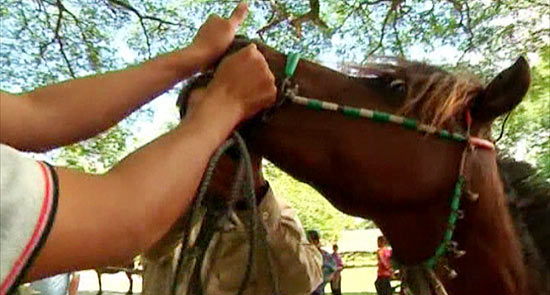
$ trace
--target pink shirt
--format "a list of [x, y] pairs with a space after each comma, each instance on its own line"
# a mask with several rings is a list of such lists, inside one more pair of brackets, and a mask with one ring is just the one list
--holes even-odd
[[333, 259], [336, 263], [337, 268], [340, 269], [343, 267], [343, 262], [339, 253], [333, 253], [332, 256]]
[[378, 271], [377, 273], [378, 277], [387, 278], [392, 276], [393, 272], [391, 261], [392, 250], [388, 248], [384, 247], [383, 248], [379, 248], [377, 251], [378, 261]]

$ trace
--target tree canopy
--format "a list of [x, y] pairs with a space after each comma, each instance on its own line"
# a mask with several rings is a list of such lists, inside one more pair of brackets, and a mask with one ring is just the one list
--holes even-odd
[[[533, 80], [528, 97], [511, 115], [507, 122], [504, 137], [498, 144], [502, 152], [531, 161], [546, 179], [550, 179], [550, 59], [550, 5], [547, 0], [448, 0], [444, 1], [428, 0], [285, 0], [250, 0], [250, 14], [238, 33], [260, 40], [284, 52], [297, 51], [308, 58], [334, 64], [346, 62], [359, 64], [382, 56], [394, 56], [415, 60], [423, 60], [453, 70], [466, 70], [478, 75], [486, 81], [522, 54], [531, 60]], [[237, 1], [187, 0], [90, 0], [86, 1], [66, 0], [0, 0], [1, 39], [0, 43], [1, 87], [4, 91], [23, 92], [48, 84], [72, 78], [95, 74], [122, 68], [189, 44], [198, 28], [211, 13], [226, 15], [235, 7]], [[83, 143], [64, 148], [52, 154], [61, 163], [93, 172], [103, 172], [136, 146], [135, 124], [152, 118], [153, 106], [146, 107], [108, 132]], [[280, 177], [286, 192], [303, 190], [296, 183], [280, 175], [274, 167], [267, 166], [268, 175]], [[302, 214], [302, 219], [313, 226], [321, 220], [308, 220], [307, 214]], [[495, 123], [495, 137], [499, 133], [503, 118]], [[340, 218], [336, 211], [330, 211], [332, 215], [323, 219]], [[163, 124], [174, 125], [175, 118], [171, 117]], [[345, 226], [356, 226], [354, 221]]]

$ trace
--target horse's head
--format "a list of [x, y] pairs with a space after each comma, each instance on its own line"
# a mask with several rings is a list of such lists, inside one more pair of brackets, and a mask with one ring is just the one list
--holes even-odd
[[[262, 123], [259, 117], [253, 120], [255, 124], [246, 126], [251, 152], [265, 157], [298, 179], [310, 184], [322, 193], [335, 206], [346, 213], [373, 219], [386, 231], [389, 227], [410, 229], [410, 247], [424, 245], [425, 252], [419, 251], [409, 259], [416, 261], [428, 256], [439, 241], [449, 210], [448, 201], [457, 178], [461, 156], [466, 144], [441, 139], [437, 136], [424, 134], [398, 125], [344, 116], [338, 112], [312, 110], [300, 105], [285, 101], [273, 111], [269, 120]], [[470, 111], [473, 118], [472, 135], [485, 136], [495, 118], [513, 109], [525, 95], [529, 84], [529, 69], [525, 60], [521, 57], [514, 65], [501, 73], [485, 87], [472, 77], [451, 74], [438, 68], [418, 63], [400, 61], [390, 64], [348, 68], [356, 75], [346, 75], [304, 60], [300, 61], [291, 82], [297, 89], [297, 95], [348, 106], [364, 108], [402, 115], [433, 127], [466, 133], [465, 112]], [[266, 46], [258, 44], [280, 86], [284, 78], [286, 56]], [[244, 47], [249, 41], [237, 39], [229, 51]], [[434, 224], [429, 228], [420, 228], [415, 224]], [[487, 157], [494, 157], [494, 153], [486, 151]], [[279, 98], [283, 99], [285, 94], [279, 92]], [[179, 101], [186, 100], [184, 94]], [[389, 239], [393, 243], [391, 233]]]

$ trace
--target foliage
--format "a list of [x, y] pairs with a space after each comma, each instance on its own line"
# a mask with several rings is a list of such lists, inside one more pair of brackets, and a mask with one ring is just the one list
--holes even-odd
[[60, 149], [56, 159], [57, 164], [68, 167], [77, 169], [91, 173], [103, 173], [124, 157], [128, 152], [129, 143], [127, 141], [131, 139], [127, 130], [118, 126], [116, 126], [110, 130], [101, 134], [96, 137], [77, 144], [74, 144]]
[[306, 230], [314, 229], [320, 232], [324, 244], [328, 244], [337, 241], [342, 230], [347, 229], [365, 229], [375, 226], [371, 222], [345, 215], [336, 209], [316, 191], [306, 184], [299, 182], [273, 165], [272, 163], [266, 162], [263, 167], [265, 177], [269, 182], [277, 197], [283, 198], [290, 203], [296, 212], [302, 224]]
[[[521, 104], [512, 112], [504, 129], [505, 133], [499, 145], [506, 154], [513, 155], [518, 154], [538, 167], [540, 175], [547, 180], [550, 180], [550, 45], [547, 45], [541, 49], [541, 62], [532, 68], [532, 83], [527, 96]], [[500, 133], [503, 118], [495, 123], [494, 133]]]
[[369, 253], [367, 252], [347, 252], [345, 253], [341, 253], [344, 263], [346, 268], [355, 268], [368, 267], [377, 266], [377, 256], [376, 252]]
[[[545, 178], [550, 179], [550, 95], [550, 41], [550, 5], [547, 0], [448, 0], [444, 1], [426, 0], [308, 0], [253, 0], [249, 2], [251, 12], [239, 33], [256, 38], [284, 52], [297, 51], [307, 58], [323, 61], [361, 63], [382, 56], [393, 55], [416, 60], [427, 60], [447, 68], [466, 69], [488, 80], [519, 56], [527, 54], [532, 60], [541, 59], [533, 68], [533, 83], [527, 99], [510, 117], [506, 134], [498, 147], [512, 155], [526, 150], [526, 159], [536, 164]], [[21, 92], [63, 80], [115, 70], [144, 61], [153, 56], [186, 46], [209, 13], [228, 15], [236, 1], [190, 0], [84, 0], [0, 0], [1, 39], [0, 44], [0, 75], [2, 79], [2, 90]], [[97, 173], [105, 171], [135, 147], [136, 124], [152, 117], [152, 109], [147, 106], [129, 119], [94, 139], [53, 152], [60, 163]], [[368, 226], [338, 212], [311, 188], [296, 181], [268, 163], [264, 171], [280, 196], [285, 196], [296, 209], [305, 226], [322, 230], [328, 240], [334, 240], [339, 229]]]

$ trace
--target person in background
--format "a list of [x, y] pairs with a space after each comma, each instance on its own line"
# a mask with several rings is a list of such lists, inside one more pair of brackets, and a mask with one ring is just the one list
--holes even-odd
[[77, 295], [80, 281], [80, 274], [76, 273], [73, 273], [71, 281], [69, 285], [68, 295]]
[[393, 273], [393, 269], [391, 263], [391, 259], [392, 251], [387, 245], [387, 241], [384, 236], [379, 236], [377, 241], [378, 245], [377, 255], [378, 265], [377, 278], [375, 282], [375, 285], [378, 295], [392, 295], [392, 290], [390, 282]]
[[334, 243], [333, 248], [332, 259], [333, 259], [336, 265], [336, 270], [332, 278], [331, 282], [331, 286], [332, 294], [335, 295], [341, 295], [341, 280], [342, 278], [341, 273], [344, 267], [343, 262], [341, 256], [338, 252], [338, 245]]
[[322, 249], [321, 250], [320, 236], [319, 232], [314, 230], [308, 230], [306, 234], [309, 242], [315, 246], [319, 250], [322, 255], [323, 260], [322, 265], [323, 277], [323, 281], [318, 287], [311, 295], [323, 295], [325, 294], [324, 290], [327, 283], [330, 282], [333, 276], [337, 269], [336, 264], [330, 253]]

